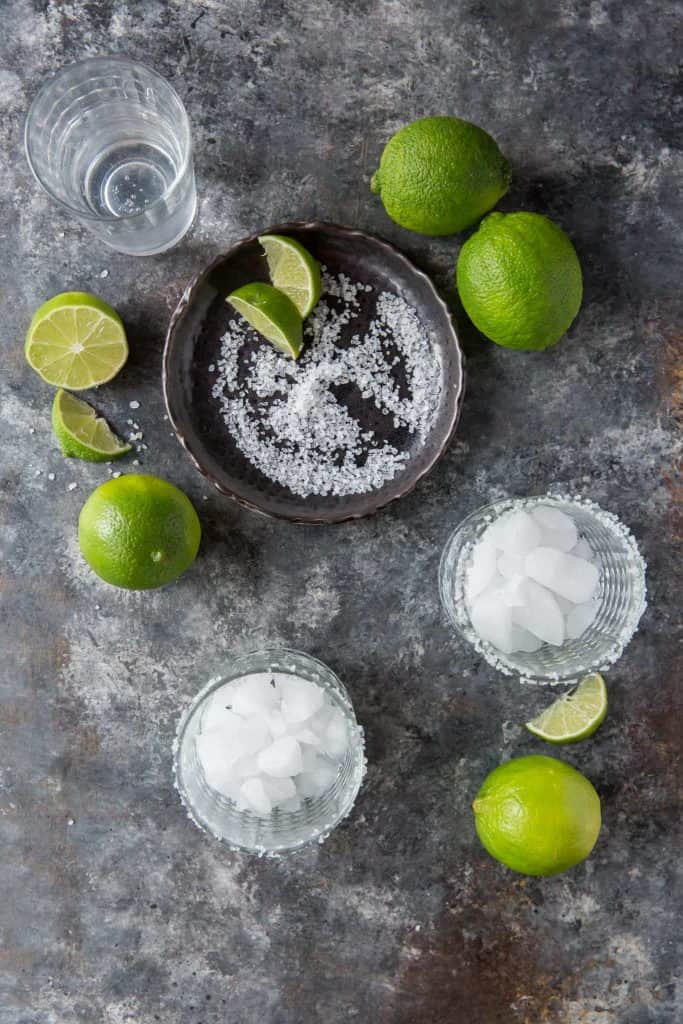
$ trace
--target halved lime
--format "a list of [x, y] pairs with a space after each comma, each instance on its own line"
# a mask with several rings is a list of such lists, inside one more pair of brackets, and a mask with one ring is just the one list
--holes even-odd
[[114, 433], [104, 419], [98, 416], [96, 412], [90, 405], [61, 389], [56, 393], [52, 408], [52, 425], [63, 454], [68, 457], [74, 457], [94, 462], [106, 461], [117, 458], [131, 450], [131, 445], [120, 440]]
[[271, 285], [259, 281], [241, 287], [228, 296], [226, 301], [232, 305], [261, 335], [286, 354], [296, 359], [300, 353], [303, 342], [302, 319], [296, 307], [288, 296]]
[[282, 235], [262, 235], [258, 240], [264, 248], [272, 284], [290, 298], [303, 318], [308, 316], [320, 298], [321, 290], [321, 278], [320, 267], [317, 261], [298, 241]]
[[55, 296], [40, 307], [34, 315], [26, 336], [25, 353], [29, 365], [49, 384], [74, 390], [81, 390], [107, 382], [115, 376], [125, 363], [128, 356], [128, 347], [124, 326], [115, 310], [96, 296], [81, 292], [66, 292]]
[[606, 716], [608, 704], [606, 688], [603, 677], [597, 672], [584, 677], [574, 692], [563, 695], [537, 717], [526, 724], [526, 728], [535, 735], [549, 742], [556, 744], [570, 743], [587, 738], [595, 732]]

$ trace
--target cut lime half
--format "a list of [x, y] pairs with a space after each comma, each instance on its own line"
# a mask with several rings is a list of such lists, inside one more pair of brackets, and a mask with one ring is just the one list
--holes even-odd
[[555, 744], [571, 743], [587, 738], [595, 732], [606, 716], [608, 704], [606, 688], [603, 677], [597, 672], [585, 677], [573, 692], [563, 695], [538, 716], [526, 724], [527, 729], [540, 738]]
[[99, 385], [111, 380], [124, 365], [128, 356], [128, 346], [123, 325], [115, 310], [96, 296], [81, 292], [60, 293], [42, 305], [34, 315], [28, 330], [25, 346], [25, 355], [30, 366], [49, 384], [74, 390], [80, 390]]
[[241, 287], [228, 296], [226, 301], [230, 304], [267, 340], [283, 352], [295, 359], [300, 353], [303, 342], [302, 318], [289, 297], [271, 285], [259, 281]]
[[320, 267], [317, 261], [299, 242], [289, 237], [278, 235], [262, 235], [258, 240], [264, 249], [273, 286], [285, 293], [291, 299], [303, 319], [309, 315], [319, 300], [321, 293], [321, 278]]
[[63, 454], [68, 457], [74, 457], [93, 462], [108, 461], [119, 457], [131, 450], [131, 445], [119, 439], [103, 418], [99, 417], [96, 412], [89, 404], [61, 389], [56, 393], [52, 408], [52, 420], [53, 430], [58, 440]]

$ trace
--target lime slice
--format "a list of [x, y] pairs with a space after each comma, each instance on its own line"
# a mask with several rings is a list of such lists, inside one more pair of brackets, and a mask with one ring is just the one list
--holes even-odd
[[128, 347], [124, 327], [116, 311], [105, 302], [91, 294], [79, 292], [65, 292], [54, 297], [42, 305], [33, 316], [26, 338], [25, 353], [29, 365], [49, 384], [74, 390], [80, 390], [108, 382], [120, 371], [128, 356]]
[[526, 723], [526, 728], [535, 735], [549, 742], [556, 744], [570, 743], [587, 738], [595, 732], [606, 716], [608, 704], [604, 679], [598, 672], [584, 677], [574, 692], [563, 695], [531, 722]]
[[320, 266], [313, 256], [296, 240], [281, 235], [266, 235], [258, 237], [259, 242], [264, 248], [272, 284], [287, 295], [295, 305], [302, 318], [308, 317], [321, 296], [321, 279]]
[[52, 408], [52, 420], [53, 430], [59, 442], [63, 454], [68, 457], [74, 457], [95, 462], [106, 461], [117, 458], [131, 450], [131, 445], [122, 441], [117, 437], [103, 418], [97, 416], [96, 411], [87, 403], [60, 389], [56, 393]]
[[303, 342], [302, 319], [296, 307], [288, 296], [271, 285], [259, 281], [241, 287], [228, 296], [227, 301], [266, 339], [286, 354], [296, 359], [300, 353]]

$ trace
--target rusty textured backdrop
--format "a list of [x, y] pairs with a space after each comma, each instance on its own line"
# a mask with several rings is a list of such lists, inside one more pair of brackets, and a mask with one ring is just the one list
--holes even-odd
[[[367, 1024], [680, 1024], [683, 1004], [675, 979], [681, 962], [680, 795], [680, 583], [676, 412], [681, 410], [680, 96], [680, 5], [673, 2], [473, 0], [115, 0], [3, 0], [0, 10], [0, 285], [3, 370], [0, 375], [2, 599], [0, 743], [0, 1023], [5, 1024], [309, 1024], [357, 1021]], [[240, 511], [207, 490], [164, 423], [160, 389], [161, 345], [168, 318], [190, 276], [240, 236], [279, 220], [320, 217], [382, 233], [431, 271], [449, 297], [459, 239], [426, 240], [391, 225], [367, 185], [384, 141], [405, 120], [436, 112], [468, 116], [491, 131], [514, 166], [514, 183], [501, 208], [538, 210], [558, 219], [574, 239], [585, 269], [585, 303], [568, 338], [538, 355], [498, 350], [458, 318], [469, 361], [469, 387], [459, 434], [442, 463], [415, 493], [373, 520], [329, 529], [287, 527]], [[490, 860], [475, 841], [469, 804], [483, 776], [502, 759], [543, 748], [520, 727], [549, 695], [499, 676], [450, 634], [439, 608], [436, 583], [438, 556], [449, 532], [466, 513], [495, 496], [540, 492], [554, 483], [593, 496], [632, 526], [648, 561], [651, 603], [640, 632], [608, 679], [612, 701], [608, 720], [593, 740], [561, 754], [591, 777], [604, 800], [604, 829], [592, 859], [566, 876], [544, 881], [513, 876]], [[170, 786], [171, 738], [182, 705], [222, 656], [267, 643], [296, 645], [326, 660], [346, 682], [367, 731], [371, 768], [354, 817], [322, 847], [279, 864], [236, 857], [192, 828]], [[139, 261], [104, 250], [38, 192], [23, 158], [21, 132], [27, 105], [46, 71], [74, 59], [111, 51], [129, 52], [171, 78], [186, 101], [194, 127], [201, 214], [190, 236], [169, 255]], [[96, 291], [120, 309], [132, 339], [129, 365], [97, 402], [120, 429], [133, 414], [145, 432], [144, 469], [169, 477], [188, 491], [203, 517], [204, 541], [197, 567], [171, 589], [144, 595], [117, 592], [96, 580], [79, 557], [74, 531], [80, 505], [108, 469], [63, 461], [49, 433], [50, 390], [24, 364], [21, 342], [33, 309], [46, 298], [69, 287]]]

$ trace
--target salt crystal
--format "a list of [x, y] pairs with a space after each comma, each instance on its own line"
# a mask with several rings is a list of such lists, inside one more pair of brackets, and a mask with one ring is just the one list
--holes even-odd
[[564, 618], [552, 593], [532, 580], [527, 580], [525, 584], [526, 594], [526, 600], [524, 606], [511, 608], [512, 621], [516, 624], [523, 627], [540, 639], [555, 646], [560, 646], [565, 640], [565, 625]]
[[104, 279], [108, 277], [109, 275], [109, 270], [105, 269], [103, 269], [100, 273], [100, 278]]
[[600, 602], [596, 600], [578, 604], [567, 616], [566, 624], [568, 638], [575, 639], [580, 638], [593, 623], [597, 616], [600, 606]]
[[297, 741], [292, 736], [283, 736], [261, 751], [258, 757], [259, 770], [278, 778], [289, 777], [296, 775], [301, 771], [302, 767], [301, 749]]
[[112, 475], [113, 479], [116, 479], [120, 477], [121, 476], [121, 472], [119, 471], [115, 471], [117, 472], [113, 472]]
[[541, 528], [542, 538], [538, 543], [544, 546], [555, 548], [564, 552], [568, 552], [576, 545], [578, 537], [577, 529], [573, 519], [560, 510], [549, 506], [539, 505], [532, 510], [531, 514]]
[[497, 550], [492, 544], [482, 540], [474, 548], [470, 565], [467, 574], [467, 599], [472, 600], [488, 586], [496, 572]]
[[267, 674], [255, 675], [248, 677], [235, 687], [232, 699], [232, 709], [236, 714], [248, 716], [272, 710], [275, 706], [279, 699], [279, 693], [277, 687], [273, 685], [272, 675]]
[[595, 566], [585, 560], [551, 548], [541, 546], [527, 555], [525, 562], [526, 573], [533, 579], [576, 604], [589, 600], [593, 595], [599, 582], [599, 572]]
[[55, 473], [53, 472], [49, 472], [51, 473], [48, 473], [47, 477], [49, 481], [54, 481], [55, 479]]
[[321, 708], [324, 702], [324, 692], [322, 688], [311, 681], [295, 677], [286, 677], [281, 681], [282, 697], [282, 712], [285, 718], [289, 722], [297, 723], [302, 722], [311, 717]]
[[241, 792], [250, 808], [259, 816], [267, 817], [272, 812], [272, 803], [265, 789], [263, 781], [258, 777], [248, 779], [242, 783]]
[[129, 402], [129, 408], [135, 410], [139, 409], [140, 407], [140, 402], [136, 400], [133, 400]]
[[506, 605], [497, 591], [487, 591], [477, 597], [472, 604], [470, 615], [473, 627], [479, 636], [502, 652], [508, 654], [513, 652], [512, 639], [512, 622], [511, 609]]
[[77, 486], [77, 482], [72, 482], [68, 484], [67, 489], [68, 491], [72, 491], [76, 489], [78, 485]]

